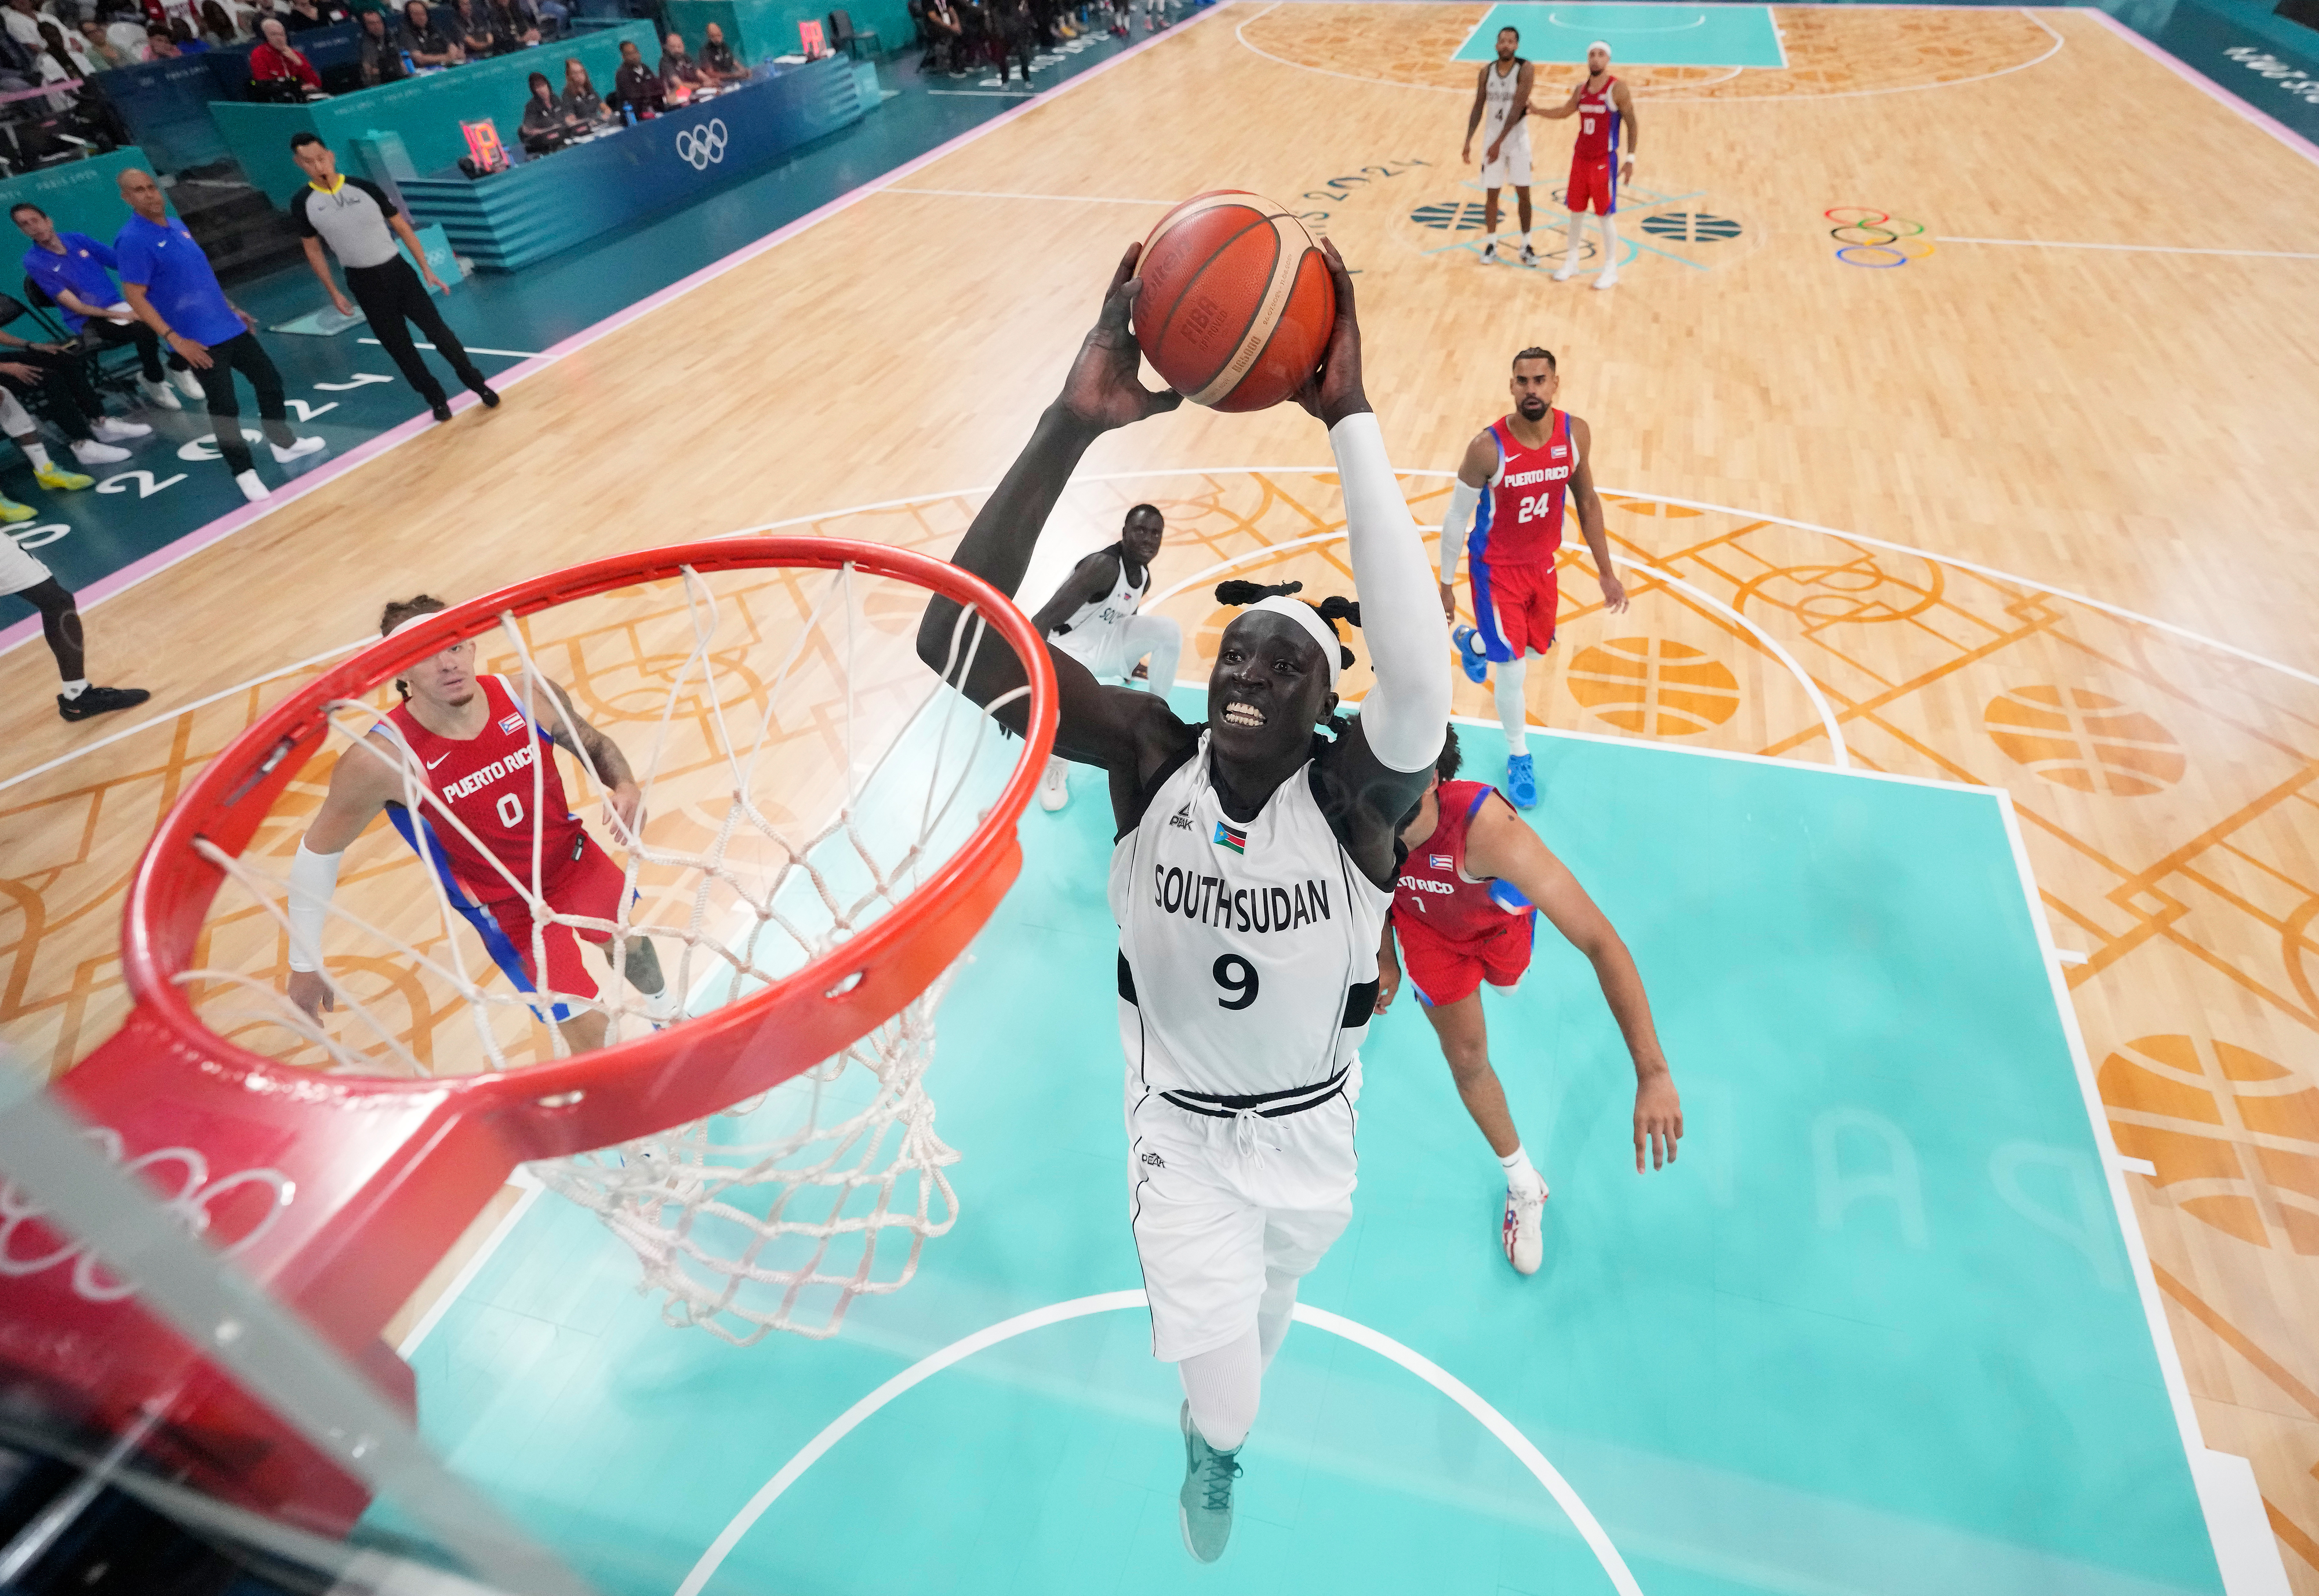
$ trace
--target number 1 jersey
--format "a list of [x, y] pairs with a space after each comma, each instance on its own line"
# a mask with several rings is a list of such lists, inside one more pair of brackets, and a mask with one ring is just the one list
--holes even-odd
[[1393, 895], [1368, 881], [1338, 842], [1312, 789], [1316, 767], [1309, 761], [1275, 791], [1245, 826], [1229, 820], [1209, 779], [1207, 732], [1187, 757], [1161, 778], [1139, 823], [1114, 844], [1108, 894], [1121, 935], [1118, 980], [1123, 1042], [1132, 1073], [1150, 1089], [1232, 1096], [1277, 1095], [1328, 1082], [1352, 1065], [1373, 1012], [1381, 930]]
[[1491, 427], [1501, 458], [1479, 506], [1467, 544], [1470, 559], [1495, 565], [1553, 564], [1559, 548], [1566, 489], [1577, 460], [1566, 411], [1549, 410], [1546, 439], [1535, 448], [1521, 445], [1511, 429], [1512, 417], [1502, 418]]

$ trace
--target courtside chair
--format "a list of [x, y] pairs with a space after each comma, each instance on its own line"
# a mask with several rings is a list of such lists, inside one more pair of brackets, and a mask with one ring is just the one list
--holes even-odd
[[[13, 321], [29, 314], [41, 333], [39, 340], [75, 347], [77, 338], [61, 323], [53, 300], [29, 274], [22, 280], [24, 303], [0, 293], [0, 327], [14, 330]], [[139, 360], [132, 344], [110, 348], [80, 347], [93, 383], [102, 391], [109, 390], [126, 399], [132, 394]]]

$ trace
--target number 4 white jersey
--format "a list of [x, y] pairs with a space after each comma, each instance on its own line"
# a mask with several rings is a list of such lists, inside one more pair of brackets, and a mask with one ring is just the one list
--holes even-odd
[[1108, 895], [1122, 935], [1118, 978], [1123, 1040], [1131, 1075], [1181, 1107], [1211, 1114], [1252, 1107], [1268, 1117], [1311, 1105], [1341, 1089], [1374, 1010], [1380, 933], [1392, 893], [1367, 880], [1333, 834], [1313, 793], [1311, 761], [1280, 785], [1254, 820], [1243, 826], [1228, 819], [1209, 779], [1207, 733], [1192, 752], [1162, 778], [1139, 823], [1114, 847]]

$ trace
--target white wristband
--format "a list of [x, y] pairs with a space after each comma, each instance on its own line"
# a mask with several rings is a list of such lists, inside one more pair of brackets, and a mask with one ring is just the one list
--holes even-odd
[[291, 867], [286, 913], [290, 926], [289, 968], [294, 972], [312, 972], [320, 966], [320, 935], [342, 864], [343, 852], [326, 855], [311, 852], [302, 841]]

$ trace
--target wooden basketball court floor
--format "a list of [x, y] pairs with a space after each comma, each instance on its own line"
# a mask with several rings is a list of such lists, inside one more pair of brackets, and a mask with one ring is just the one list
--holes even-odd
[[[181, 780], [296, 676], [268, 675], [364, 636], [381, 599], [419, 588], [460, 594], [604, 552], [780, 521], [944, 549], [1051, 389], [1115, 252], [1177, 197], [1223, 183], [1304, 200], [1358, 269], [1372, 386], [1398, 464], [1438, 473], [1499, 406], [1511, 349], [1542, 341], [1563, 357], [1565, 403], [1593, 423], [1613, 541], [1638, 598], [1624, 617], [1602, 613], [1579, 553], [1566, 569], [1565, 643], [1529, 681], [1533, 719], [1595, 734], [1911, 775], [2008, 789], [2069, 986], [2119, 1169], [2206, 1446], [2249, 1457], [2293, 1588], [2319, 1591], [2319, 1002], [2312, 980], [2319, 886], [2310, 785], [2319, 751], [2308, 547], [2319, 177], [2310, 160], [2089, 12], [1776, 7], [1787, 68], [1641, 70], [1645, 197], [1622, 230], [1639, 249], [1613, 293], [1477, 263], [1457, 230], [1475, 194], [1457, 159], [1469, 68], [1448, 65], [1483, 6], [1232, 5], [519, 382], [501, 411], [420, 436], [90, 612], [99, 678], [149, 681], [161, 714], [139, 729], [59, 727], [39, 650], [0, 657], [9, 727], [0, 816], [9, 902], [0, 1035], [57, 1071], [107, 1034], [122, 1009], [113, 946], [128, 866]], [[1169, 417], [1105, 440], [1060, 520], [1058, 548], [1093, 546], [1138, 497], [1169, 510], [1163, 585], [1215, 567], [1344, 579], [1322, 439], [1301, 413]], [[1475, 1339], [1517, 1284], [1492, 1274], [1460, 1208], [1437, 1272], [1475, 1292]], [[1418, 1034], [1405, 1054], [1444, 1159], [1471, 1160]], [[1912, 243], [1897, 266], [1830, 232], [1865, 212]], [[1109, 1033], [1097, 1026], [1074, 1079], [1107, 1115]], [[1211, 647], [1216, 621], [1196, 585], [1168, 604]], [[763, 1348], [729, 1355], [735, 1382], [774, 1381]], [[1439, 519], [1440, 477], [1410, 477], [1418, 517]], [[964, 1115], [975, 1084], [963, 1069], [937, 1087]], [[1602, 818], [1545, 810], [1550, 840]], [[1889, 909], [1888, 885], [1865, 870], [1852, 889]], [[1115, 1366], [1149, 1387], [1129, 1334]], [[1560, 139], [1541, 123], [1545, 187]], [[1681, 816], [1652, 840], [1681, 855]]]

